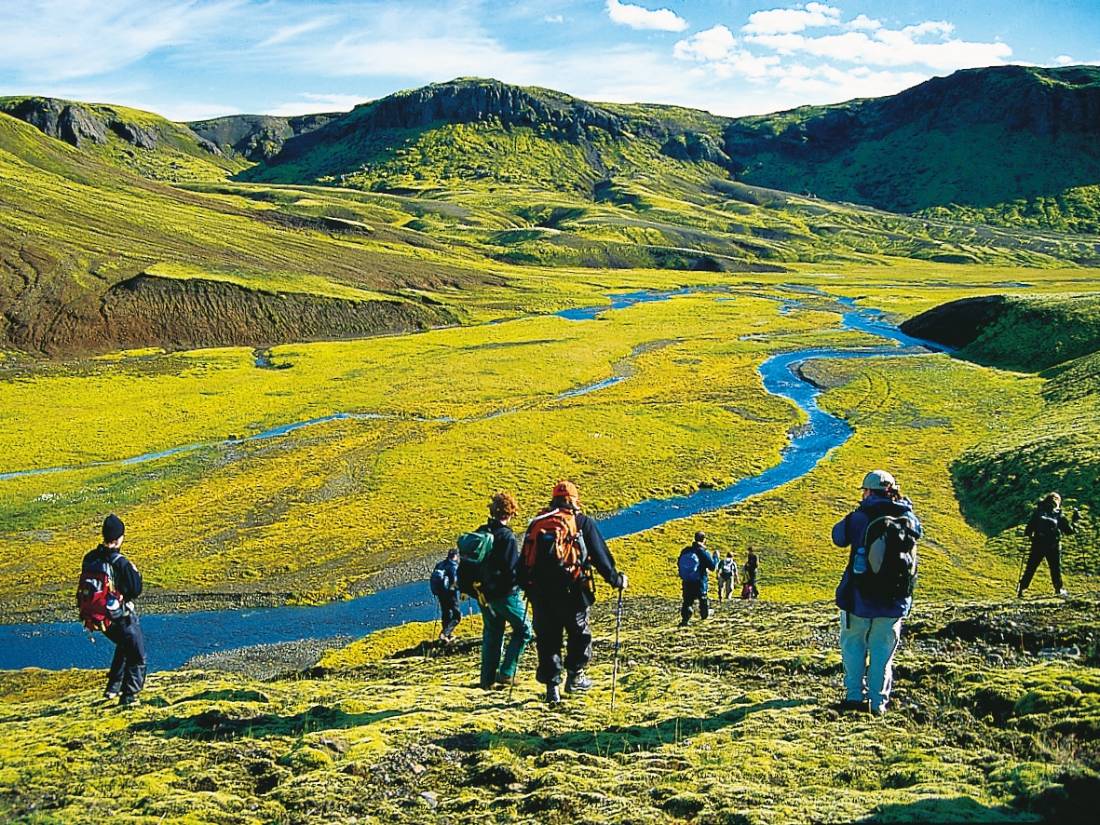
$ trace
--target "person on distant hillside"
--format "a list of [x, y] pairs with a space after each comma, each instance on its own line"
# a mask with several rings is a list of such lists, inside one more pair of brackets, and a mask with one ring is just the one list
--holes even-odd
[[832, 540], [836, 546], [850, 548], [849, 559], [836, 592], [836, 603], [840, 610], [840, 647], [844, 671], [845, 697], [842, 710], [867, 709], [877, 715], [885, 714], [892, 686], [892, 662], [899, 644], [903, 618], [909, 614], [916, 577], [916, 542], [922, 534], [922, 528], [909, 499], [902, 496], [893, 475], [876, 469], [865, 476], [861, 485], [861, 504], [832, 528]]
[[[501, 491], [495, 494], [489, 503], [489, 518], [485, 526], [478, 529], [493, 534], [493, 546], [484, 564], [482, 592], [486, 601], [482, 607], [483, 635], [481, 658], [480, 684], [483, 689], [506, 686], [514, 679], [523, 652], [534, 635], [526, 616], [526, 608], [518, 585], [519, 549], [515, 535], [508, 525], [519, 509], [517, 501], [511, 493]], [[511, 637], [501, 663], [503, 641], [506, 625], [511, 627]]]
[[1064, 589], [1061, 568], [1061, 536], [1073, 534], [1076, 530], [1076, 524], [1079, 519], [1079, 511], [1074, 509], [1072, 521], [1066, 518], [1061, 509], [1061, 495], [1056, 492], [1051, 492], [1044, 497], [1034, 511], [1025, 529], [1025, 534], [1031, 541], [1031, 547], [1024, 571], [1017, 588], [1017, 597], [1022, 599], [1041, 561], [1046, 558], [1054, 591], [1059, 596], [1066, 597], [1069, 593]]
[[681, 626], [687, 626], [692, 615], [694, 602], [698, 601], [700, 618], [704, 620], [709, 616], [708, 592], [709, 586], [708, 572], [716, 569], [718, 561], [717, 554], [712, 554], [706, 547], [706, 534], [700, 531], [695, 533], [694, 542], [682, 549], [678, 559], [678, 570], [682, 585]]
[[741, 595], [741, 599], [756, 599], [759, 595], [759, 591], [757, 586], [759, 569], [759, 561], [757, 553], [751, 545], [747, 549], [747, 558], [744, 567], [744, 577]]
[[[593, 568], [612, 587], [621, 591], [627, 587], [627, 576], [616, 569], [614, 559], [595, 521], [581, 512], [577, 487], [571, 481], [559, 481], [554, 487], [550, 504], [531, 521], [525, 534], [520, 565], [521, 585], [526, 591], [532, 608], [539, 663], [536, 678], [546, 686], [546, 700], [550, 705], [561, 702], [559, 689], [563, 666], [567, 673], [565, 691], [582, 694], [594, 685], [585, 672], [592, 654], [592, 637], [589, 625], [589, 610], [595, 599]], [[566, 655], [562, 663], [562, 633], [567, 637]]]
[[104, 698], [109, 701], [118, 698], [120, 706], [132, 706], [139, 703], [138, 695], [144, 687], [147, 666], [143, 634], [134, 602], [143, 592], [143, 578], [136, 568], [120, 551], [126, 528], [120, 518], [111, 513], [104, 521], [102, 528], [102, 542], [83, 557], [81, 576], [76, 595], [78, 609], [86, 627], [102, 631], [107, 638], [115, 644], [115, 650], [108, 674]]
[[731, 550], [726, 556], [719, 564], [718, 569], [719, 595], [719, 601], [732, 599], [733, 588], [739, 583], [739, 571]]
[[458, 576], [459, 552], [457, 548], [452, 548], [445, 559], [437, 564], [433, 570], [430, 580], [431, 592], [437, 599], [440, 607], [442, 628], [438, 638], [443, 644], [452, 644], [453, 635], [461, 619], [461, 611], [459, 605]]

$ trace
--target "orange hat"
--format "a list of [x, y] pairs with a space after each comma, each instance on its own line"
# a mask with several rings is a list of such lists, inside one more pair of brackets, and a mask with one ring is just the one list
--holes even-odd
[[573, 482], [566, 480], [562, 480], [557, 482], [553, 489], [552, 497], [556, 497], [579, 499], [579, 490]]

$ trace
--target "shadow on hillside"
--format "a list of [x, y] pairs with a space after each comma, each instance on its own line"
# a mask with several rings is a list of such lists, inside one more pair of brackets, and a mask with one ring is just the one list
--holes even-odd
[[264, 714], [243, 718], [230, 717], [215, 708], [190, 717], [171, 716], [163, 719], [137, 723], [130, 727], [131, 731], [151, 732], [165, 736], [199, 740], [214, 740], [244, 738], [261, 738], [274, 735], [287, 736], [324, 730], [353, 728], [403, 715], [405, 711], [390, 711], [350, 714], [338, 709], [325, 706], [316, 706], [306, 711], [290, 716]]
[[907, 822], [930, 823], [958, 823], [962, 822], [983, 823], [1018, 821], [1020, 811], [1004, 807], [988, 807], [968, 797], [922, 799], [911, 803], [886, 804], [878, 807], [873, 813], [857, 821], [863, 825], [874, 823], [900, 823]]
[[674, 717], [649, 725], [616, 726], [594, 731], [575, 731], [542, 738], [534, 736], [499, 734], [485, 732], [462, 734], [442, 739], [436, 743], [448, 749], [471, 752], [485, 750], [494, 745], [502, 745], [514, 751], [524, 753], [549, 751], [561, 749], [606, 756], [611, 753], [647, 750], [678, 742], [701, 733], [707, 733], [738, 724], [752, 714], [764, 711], [796, 707], [816, 703], [803, 699], [775, 699], [748, 705], [739, 706], [712, 717]]

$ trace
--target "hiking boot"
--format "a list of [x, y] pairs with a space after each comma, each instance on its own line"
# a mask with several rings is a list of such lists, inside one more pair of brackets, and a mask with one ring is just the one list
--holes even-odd
[[849, 700], [847, 699], [839, 703], [838, 710], [841, 712], [867, 712], [869, 708], [868, 700]]
[[1065, 588], [1063, 588], [1057, 591], [1056, 596], [1062, 598], [1069, 598], [1070, 596], [1068, 592]]
[[593, 687], [593, 682], [587, 676], [583, 670], [579, 670], [568, 674], [565, 687], [566, 692], [571, 693], [585, 693]]
[[104, 700], [108, 702], [112, 701], [118, 698], [120, 694], [119, 691], [106, 690], [103, 695]]
[[140, 699], [135, 694], [124, 694], [119, 701], [119, 707], [134, 707], [140, 705]]
[[1016, 593], [1016, 598], [1020, 599], [1024, 598], [1026, 590], [1022, 586], [1018, 586]]
[[887, 712], [887, 708], [885, 704], [875, 707], [871, 707], [870, 712], [872, 716], [880, 718], [885, 716]]
[[557, 684], [551, 684], [546, 686], [546, 701], [548, 705], [553, 706], [561, 703], [562, 699]]

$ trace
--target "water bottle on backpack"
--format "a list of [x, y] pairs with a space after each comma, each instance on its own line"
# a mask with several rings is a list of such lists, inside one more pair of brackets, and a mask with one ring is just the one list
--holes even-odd
[[867, 548], [864, 546], [857, 546], [854, 551], [852, 563], [852, 572], [856, 575], [862, 575], [866, 573], [868, 568], [868, 561]]

